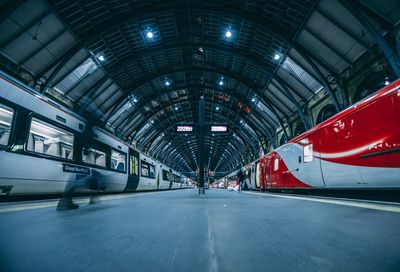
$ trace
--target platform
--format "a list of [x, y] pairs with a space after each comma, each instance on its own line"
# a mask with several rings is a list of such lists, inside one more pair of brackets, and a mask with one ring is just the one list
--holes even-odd
[[77, 200], [81, 206], [78, 210], [56, 211], [56, 201], [38, 201], [26, 203], [0, 204], [0, 271], [208, 271], [375, 271], [400, 271], [400, 207], [383, 203], [279, 195], [229, 192], [221, 189], [209, 189], [204, 196], [198, 196], [196, 190], [173, 191], [111, 196], [104, 196], [100, 204], [88, 206], [86, 198]]

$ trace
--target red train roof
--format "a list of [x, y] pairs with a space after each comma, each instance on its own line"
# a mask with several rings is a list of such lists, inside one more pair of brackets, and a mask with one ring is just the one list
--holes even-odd
[[353, 113], [371, 104], [385, 96], [390, 94], [395, 91], [400, 89], [400, 79], [393, 83], [383, 88], [376, 92], [372, 95], [340, 112], [328, 119], [296, 137], [289, 141], [291, 143], [295, 142], [312, 134], [333, 122], [344, 117]]

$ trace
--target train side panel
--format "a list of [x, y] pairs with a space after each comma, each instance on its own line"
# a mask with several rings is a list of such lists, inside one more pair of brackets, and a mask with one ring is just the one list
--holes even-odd
[[397, 86], [397, 90], [391, 92], [387, 95], [383, 96], [351, 114], [338, 119], [333, 122], [321, 131], [321, 142], [320, 157], [322, 164], [322, 169], [327, 187], [376, 187], [385, 188], [400, 187], [400, 126], [399, 122], [400, 98], [400, 91]]

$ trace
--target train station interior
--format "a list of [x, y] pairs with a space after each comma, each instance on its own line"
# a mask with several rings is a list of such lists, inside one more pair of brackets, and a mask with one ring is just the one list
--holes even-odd
[[329, 271], [400, 271], [400, 2], [396, 0], [231, 0], [148, 0], [2, 0], [0, 6], [0, 271]]

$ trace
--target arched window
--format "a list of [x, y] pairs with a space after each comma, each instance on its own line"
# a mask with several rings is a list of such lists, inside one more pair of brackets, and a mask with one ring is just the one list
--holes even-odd
[[318, 124], [328, 119], [333, 116], [337, 113], [336, 110], [335, 106], [333, 104], [330, 104], [326, 105], [322, 108], [317, 117], [317, 124]]
[[281, 146], [287, 142], [287, 140], [285, 134], [283, 134], [280, 139], [279, 142], [279, 146]]
[[381, 72], [376, 72], [372, 74], [369, 74], [359, 85], [353, 97], [353, 103], [355, 103], [374, 93], [394, 81], [396, 78], [393, 73], [388, 73], [384, 71], [379, 71]]
[[305, 128], [303, 124], [303, 123], [299, 124], [298, 124], [295, 129], [294, 131], [294, 135], [292, 136], [296, 137], [304, 132], [305, 132]]

